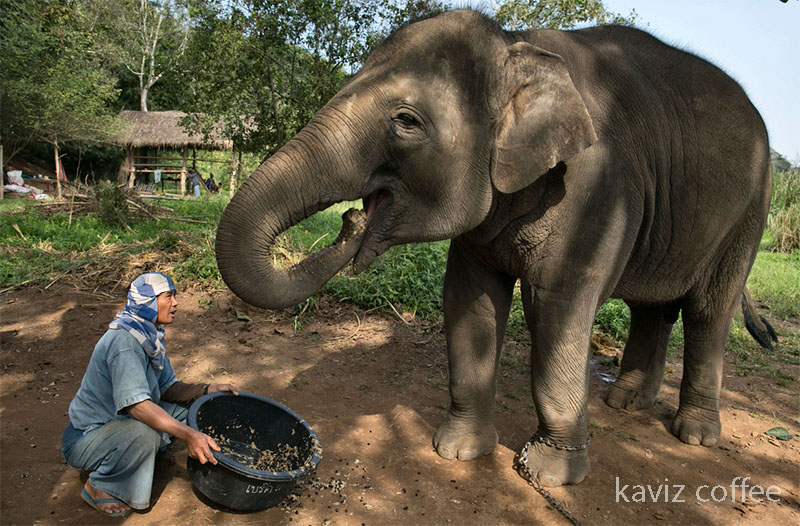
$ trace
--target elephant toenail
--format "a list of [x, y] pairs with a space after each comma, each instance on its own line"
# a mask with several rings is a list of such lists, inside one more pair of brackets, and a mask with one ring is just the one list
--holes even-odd
[[546, 487], [557, 487], [562, 486], [561, 480], [557, 477], [550, 475], [544, 475], [539, 477], [541, 484]]

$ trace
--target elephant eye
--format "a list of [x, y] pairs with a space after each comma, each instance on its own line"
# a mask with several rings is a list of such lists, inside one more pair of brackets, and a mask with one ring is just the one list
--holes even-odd
[[412, 115], [410, 113], [402, 112], [393, 118], [394, 121], [399, 123], [405, 126], [417, 126], [421, 123]]

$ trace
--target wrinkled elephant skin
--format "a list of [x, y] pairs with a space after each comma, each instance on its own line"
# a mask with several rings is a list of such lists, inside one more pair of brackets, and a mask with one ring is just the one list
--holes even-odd
[[[528, 463], [545, 485], [578, 483], [589, 471], [587, 398], [590, 336], [596, 309], [609, 297], [623, 298], [631, 309], [631, 329], [618, 379], [606, 398], [611, 406], [638, 410], [652, 405], [662, 381], [669, 332], [680, 313], [685, 337], [684, 373], [673, 433], [687, 444], [714, 445], [721, 434], [718, 410], [724, 345], [764, 228], [771, 188], [768, 141], [763, 121], [740, 87], [715, 66], [632, 28], [608, 26], [571, 31], [507, 33], [481, 14], [461, 9], [403, 27], [378, 46], [362, 68], [295, 138], [269, 159], [244, 184], [223, 214], [217, 237], [217, 256], [222, 277], [233, 291], [248, 302], [271, 309], [293, 305], [312, 294], [350, 260], [359, 272], [394, 244], [451, 239], [444, 288], [444, 313], [450, 369], [451, 409], [433, 438], [441, 456], [468, 460], [490, 452], [499, 438], [491, 420], [495, 402], [495, 376], [515, 284], [519, 281], [526, 318], [532, 337], [532, 389], [539, 425]], [[290, 269], [274, 268], [270, 250], [277, 234], [333, 203], [359, 199], [364, 200], [364, 213], [349, 215], [337, 244]]]

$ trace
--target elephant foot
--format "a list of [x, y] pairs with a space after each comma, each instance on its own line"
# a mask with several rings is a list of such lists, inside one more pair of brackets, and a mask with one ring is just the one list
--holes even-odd
[[658, 385], [655, 389], [646, 387], [635, 387], [621, 377], [610, 385], [605, 402], [611, 407], [619, 409], [634, 410], [638, 410], [651, 407], [655, 402], [658, 391]]
[[575, 451], [560, 449], [541, 442], [533, 441], [527, 456], [527, 466], [531, 473], [536, 476], [541, 484], [546, 487], [557, 487], [563, 485], [578, 484], [585, 478], [589, 471], [590, 460], [589, 462], [588, 448]]
[[717, 442], [721, 433], [721, 425], [718, 410], [713, 410], [694, 407], [688, 408], [684, 408], [684, 404], [681, 404], [676, 415], [671, 428], [672, 433], [682, 441], [691, 445], [702, 445], [707, 447], [714, 446]]
[[498, 436], [494, 426], [490, 424], [477, 425], [474, 421], [466, 422], [462, 419], [449, 415], [446, 421], [439, 426], [433, 438], [433, 445], [439, 455], [446, 459], [457, 459], [461, 461], [468, 461], [492, 452], [498, 442]]

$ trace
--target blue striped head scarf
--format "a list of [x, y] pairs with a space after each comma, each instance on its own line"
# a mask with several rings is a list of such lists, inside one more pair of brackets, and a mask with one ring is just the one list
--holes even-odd
[[128, 293], [128, 300], [123, 311], [117, 313], [116, 318], [109, 324], [109, 328], [114, 329], [119, 328], [128, 331], [142, 346], [146, 352], [152, 366], [158, 370], [163, 369], [165, 358], [165, 329], [156, 327], [158, 312], [157, 297], [164, 292], [176, 290], [174, 283], [169, 277], [162, 273], [152, 272], [138, 276], [132, 283]]

